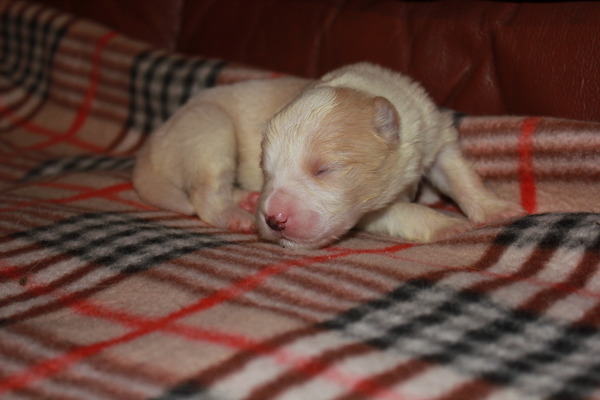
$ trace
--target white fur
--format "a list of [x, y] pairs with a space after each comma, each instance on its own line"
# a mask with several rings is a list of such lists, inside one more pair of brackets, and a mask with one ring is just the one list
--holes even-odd
[[[412, 240], [427, 241], [441, 239], [468, 228], [466, 220], [449, 217], [420, 205], [410, 203], [420, 179], [425, 175], [438, 188], [456, 200], [469, 219], [477, 223], [521, 213], [517, 205], [498, 199], [487, 190], [462, 156], [457, 144], [457, 134], [449, 115], [438, 110], [421, 86], [400, 74], [368, 63], [361, 63], [338, 69], [313, 82], [294, 78], [248, 82], [208, 90], [195, 97], [156, 132], [140, 154], [134, 174], [134, 184], [143, 199], [157, 206], [188, 214], [196, 213], [205, 221], [224, 228], [248, 231], [257, 227], [262, 237], [289, 247], [321, 247], [334, 241], [353, 227], [400, 236]], [[257, 206], [252, 191], [261, 191], [256, 218], [247, 211]]]

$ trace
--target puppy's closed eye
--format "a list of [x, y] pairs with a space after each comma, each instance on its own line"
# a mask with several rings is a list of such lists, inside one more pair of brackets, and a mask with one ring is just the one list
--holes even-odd
[[318, 177], [323, 177], [330, 173], [332, 171], [331, 167], [327, 166], [328, 165], [324, 165], [319, 167], [318, 167], [313, 170], [313, 176]]
[[309, 172], [311, 176], [315, 178], [322, 179], [328, 178], [335, 174], [335, 173], [341, 169], [341, 166], [336, 163], [329, 162], [325, 161], [315, 161], [310, 163]]

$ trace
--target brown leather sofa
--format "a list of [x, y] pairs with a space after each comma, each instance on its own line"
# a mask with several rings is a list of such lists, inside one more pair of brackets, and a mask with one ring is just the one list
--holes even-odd
[[368, 60], [402, 71], [421, 81], [440, 105], [473, 114], [507, 114], [552, 116], [600, 122], [600, 2], [537, 2], [533, 3], [476, 1], [318, 0], [145, 0], [135, 1], [107, 0], [91, 2], [76, 0], [40, 0], [47, 5], [100, 22], [126, 34], [164, 48], [184, 53], [221, 58], [304, 76], [317, 76], [341, 65], [357, 61]]

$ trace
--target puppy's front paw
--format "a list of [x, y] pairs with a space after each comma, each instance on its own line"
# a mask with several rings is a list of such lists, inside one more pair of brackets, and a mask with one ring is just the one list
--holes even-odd
[[[252, 202], [258, 200], [253, 200], [253, 196], [252, 192], [239, 190], [232, 196], [224, 196], [217, 193], [208, 193], [198, 190], [191, 194], [190, 199], [194, 207], [199, 218], [209, 224], [220, 228], [238, 232], [252, 232], [256, 231], [255, 216], [244, 208], [252, 209]], [[246, 206], [242, 205], [244, 201], [248, 203]]]
[[260, 192], [255, 192], [239, 190], [235, 193], [235, 198], [240, 207], [244, 210], [252, 214], [256, 214], [257, 209], [258, 205], [258, 201], [260, 196]]
[[255, 216], [248, 212], [237, 207], [232, 207], [224, 210], [219, 217], [220, 222], [219, 225], [231, 231], [249, 233], [256, 231]]

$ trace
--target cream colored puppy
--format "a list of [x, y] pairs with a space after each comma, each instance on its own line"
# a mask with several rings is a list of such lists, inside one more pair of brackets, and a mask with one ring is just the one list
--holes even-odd
[[440, 112], [419, 84], [400, 74], [371, 64], [361, 63], [335, 70], [317, 81], [292, 78], [245, 82], [203, 91], [188, 102], [151, 137], [139, 155], [134, 172], [134, 186], [144, 200], [153, 205], [189, 215], [196, 214], [205, 222], [231, 230], [252, 231], [257, 227], [262, 237], [288, 247], [315, 248], [330, 244], [353, 227], [403, 237], [410, 240], [429, 241], [443, 239], [469, 228], [466, 220], [448, 216], [411, 201], [423, 176], [444, 193], [453, 198], [471, 221], [477, 223], [520, 214], [523, 210], [517, 205], [500, 199], [488, 191], [463, 157], [457, 143], [457, 132], [448, 113]]

